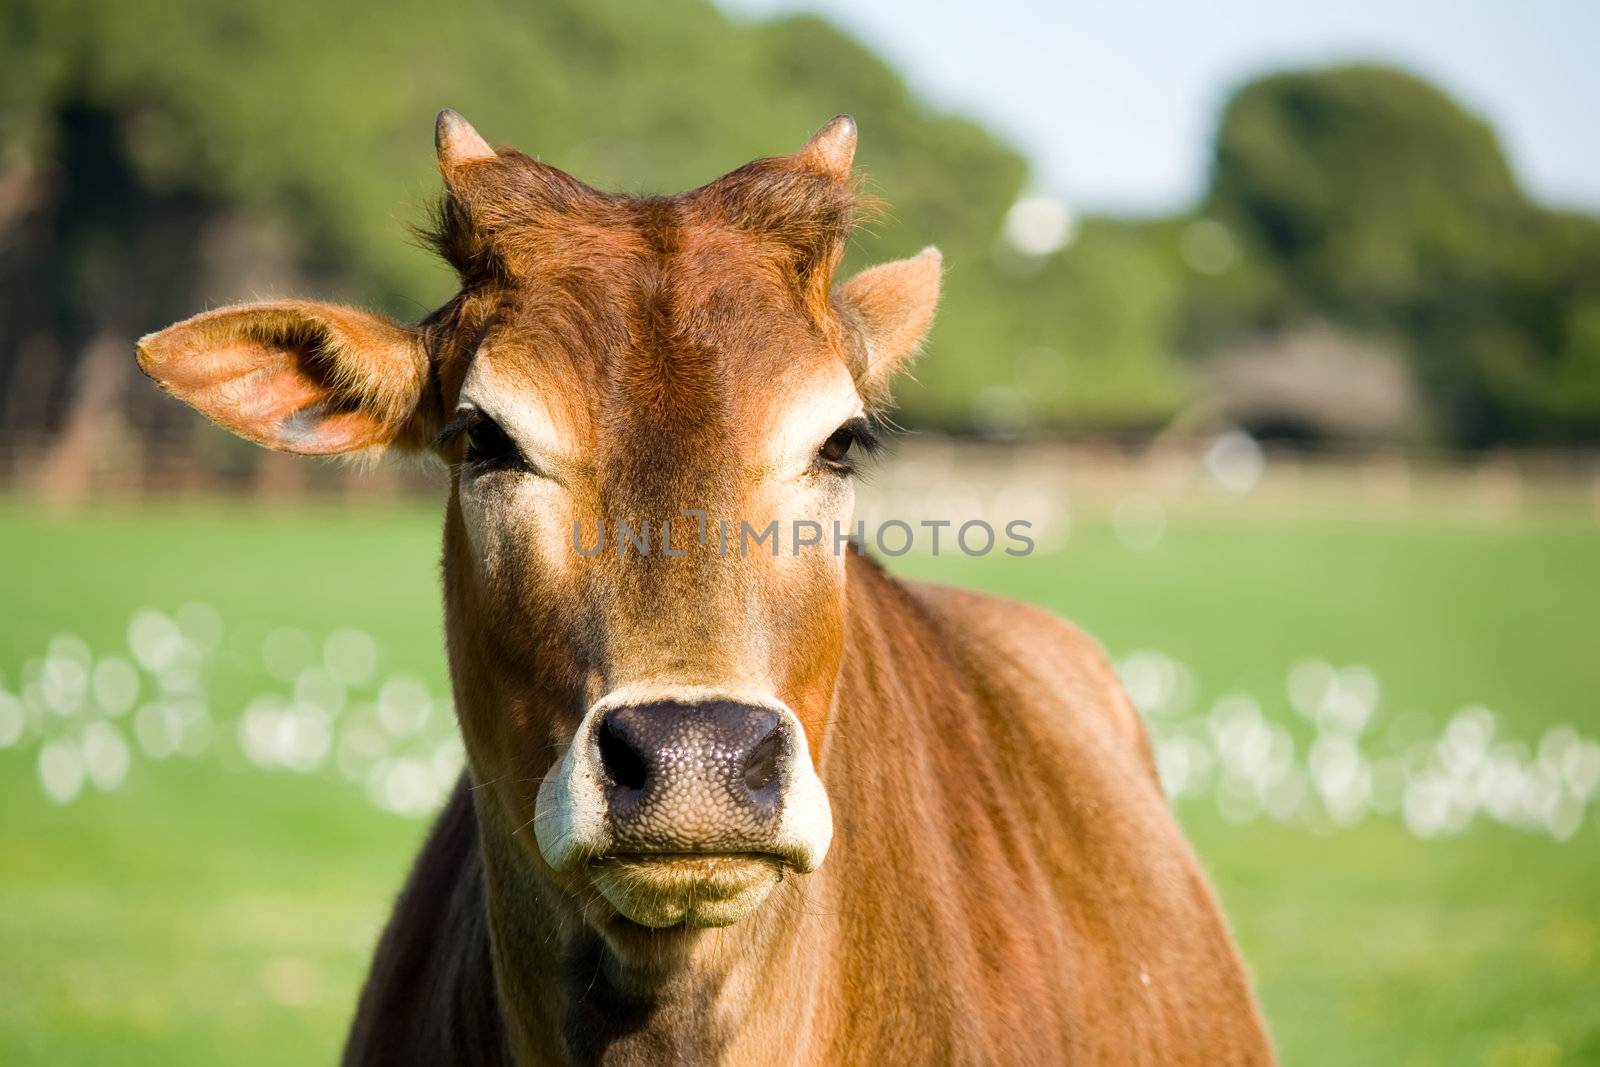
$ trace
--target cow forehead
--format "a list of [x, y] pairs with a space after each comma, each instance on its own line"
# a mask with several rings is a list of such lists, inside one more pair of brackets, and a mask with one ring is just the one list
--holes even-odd
[[793, 293], [780, 263], [741, 246], [739, 236], [714, 231], [684, 239], [669, 251], [589, 261], [582, 267], [508, 287], [474, 354], [460, 396], [498, 419], [514, 437], [533, 437], [537, 446], [597, 461], [610, 452], [652, 453], [665, 460], [688, 452], [714, 463], [719, 455], [747, 466], [768, 466], [780, 458], [772, 454], [803, 447], [861, 409], [852, 377], [835, 343]]
[[[592, 377], [584, 366], [523, 342], [486, 343], [472, 362], [461, 391], [461, 402], [481, 408], [520, 441], [530, 437], [539, 450], [593, 454], [620, 450], [654, 452], [662, 461], [685, 451], [722, 452], [734, 447], [744, 466], [771, 466], [790, 452], [816, 446], [841, 423], [863, 413], [863, 404], [845, 362], [831, 355], [818, 359], [769, 359], [766, 352], [742, 353], [743, 365], [689, 382], [673, 375], [670, 366], [644, 367], [644, 376]], [[732, 353], [719, 362], [724, 369], [737, 358]]]

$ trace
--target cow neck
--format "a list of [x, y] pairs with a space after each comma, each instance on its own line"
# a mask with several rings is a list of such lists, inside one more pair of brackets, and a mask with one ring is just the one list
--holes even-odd
[[[696, 932], [686, 952], [681, 934], [652, 951], [618, 952], [582, 918], [576, 902], [533, 874], [524, 851], [487, 811], [482, 813], [485, 878], [497, 984], [508, 1035], [522, 1062], [622, 1065], [667, 1062], [805, 1063], [817, 1059], [806, 1050], [826, 1050], [836, 1027], [825, 1010], [844, 975], [839, 923], [846, 885], [856, 884], [853, 900], [870, 881], [871, 843], [836, 846], [817, 873], [786, 877], [756, 914], [732, 927]], [[823, 749], [823, 777], [833, 803], [837, 833], [883, 820], [885, 833], [906, 833], [876, 799], [908, 790], [904, 766], [882, 765], [871, 745], [850, 744], [850, 738], [873, 735], [867, 719], [891, 678], [897, 688], [911, 681], [897, 665], [874, 618], [887, 612], [907, 642], [928, 640], [926, 618], [914, 600], [871, 563], [857, 560], [852, 570], [846, 660], [838, 682], [834, 719], [849, 728], [832, 730]]]
[[781, 1062], [795, 1059], [797, 1035], [822, 1036], [812, 1021], [834, 953], [826, 918], [834, 910], [823, 902], [830, 894], [827, 863], [814, 875], [786, 877], [756, 913], [734, 926], [691, 933], [630, 931], [620, 951], [582, 920], [574, 903], [534, 878], [521, 849], [487, 823], [483, 833], [486, 890], [496, 982], [508, 1037], [521, 1062], [619, 1065], [667, 1062]]

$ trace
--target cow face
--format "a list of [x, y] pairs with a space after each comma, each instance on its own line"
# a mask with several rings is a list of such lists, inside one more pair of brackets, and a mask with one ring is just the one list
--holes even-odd
[[871, 416], [890, 374], [917, 347], [938, 291], [937, 252], [873, 269], [835, 290], [830, 286], [856, 203], [849, 177], [855, 130], [849, 119], [834, 119], [796, 155], [758, 161], [687, 195], [642, 199], [604, 194], [515, 151], [491, 149], [458, 115], [443, 113], [436, 134], [446, 190], [434, 241], [462, 278], [458, 296], [414, 328], [346, 308], [295, 302], [222, 309], [141, 341], [140, 364], [165, 387], [241, 435], [287, 452], [330, 453], [388, 446], [434, 449], [452, 469], [444, 565], [449, 644], [459, 714], [483, 821], [542, 881], [590, 904], [591, 921], [661, 927], [726, 925], [751, 913], [785, 871], [810, 872], [824, 860], [834, 825], [818, 769], [845, 639], [845, 551], [853, 500], [851, 470], [873, 443]]

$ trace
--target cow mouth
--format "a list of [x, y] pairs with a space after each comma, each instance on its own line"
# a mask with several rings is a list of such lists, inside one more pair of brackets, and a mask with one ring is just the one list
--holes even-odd
[[658, 929], [724, 927], [740, 921], [759, 907], [784, 874], [784, 859], [765, 853], [619, 853], [595, 860], [591, 865], [591, 878], [596, 888], [622, 918], [640, 926]]

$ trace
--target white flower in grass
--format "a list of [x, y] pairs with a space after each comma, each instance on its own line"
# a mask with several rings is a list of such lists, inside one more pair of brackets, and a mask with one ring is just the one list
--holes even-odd
[[84, 783], [85, 771], [82, 750], [74, 740], [58, 739], [46, 744], [40, 749], [37, 766], [41, 783], [48, 797], [57, 804], [70, 803], [80, 792]]
[[157, 675], [193, 652], [174, 620], [156, 609], [144, 608], [135, 612], [129, 622], [127, 633], [128, 645], [138, 663], [146, 670]]
[[1563, 792], [1562, 783], [1556, 772], [1546, 764], [1540, 762], [1528, 767], [1523, 776], [1519, 801], [1521, 821], [1531, 828], [1542, 828], [1548, 825], [1561, 801]]
[[96, 720], [86, 725], [82, 740], [83, 764], [89, 778], [100, 790], [113, 791], [123, 783], [130, 765], [130, 750], [121, 733], [111, 724], [103, 720]]
[[1157, 651], [1141, 650], [1129, 654], [1118, 666], [1119, 675], [1135, 707], [1145, 715], [1180, 712], [1189, 701], [1192, 690], [1192, 675], [1182, 664]]
[[1582, 740], [1573, 727], [1563, 724], [1551, 728], [1543, 735], [1538, 743], [1536, 751], [1539, 762], [1561, 773], [1570, 754], [1581, 746]]
[[389, 756], [389, 738], [376, 719], [376, 714], [370, 706], [361, 706], [344, 719], [337, 746], [336, 761], [340, 774], [348, 781], [365, 784], [370, 780], [375, 767]]
[[1291, 764], [1274, 768], [1258, 781], [1258, 796], [1261, 807], [1270, 817], [1279, 822], [1288, 822], [1300, 812], [1308, 793], [1306, 776], [1300, 768]]
[[123, 716], [134, 707], [139, 697], [140, 683], [139, 673], [132, 663], [121, 657], [109, 656], [96, 661], [91, 676], [91, 686], [97, 708], [109, 716]]
[[373, 802], [382, 809], [405, 816], [417, 816], [427, 813], [437, 806], [443, 796], [428, 761], [412, 756], [383, 761], [375, 768], [369, 787], [369, 794]]
[[1561, 759], [1561, 769], [1568, 788], [1577, 799], [1585, 802], [1593, 798], [1600, 787], [1600, 741], [1586, 739], [1568, 750]]
[[89, 672], [78, 657], [51, 652], [42, 662], [37, 681], [39, 698], [46, 708], [57, 715], [67, 717], [77, 715], [86, 708], [89, 686]]
[[1319, 735], [1313, 742], [1308, 755], [1308, 765], [1318, 792], [1325, 798], [1346, 793], [1353, 789], [1361, 774], [1363, 758], [1355, 743], [1345, 735], [1329, 733]]
[[1402, 815], [1408, 829], [1416, 836], [1426, 838], [1441, 836], [1451, 831], [1453, 798], [1449, 779], [1444, 773], [1435, 769], [1429, 769], [1413, 777], [1406, 787], [1402, 800]]
[[186, 657], [180, 659], [160, 672], [157, 678], [158, 687], [163, 694], [170, 696], [187, 696], [199, 693], [202, 689], [201, 672], [201, 660]]
[[1317, 716], [1336, 680], [1336, 671], [1328, 662], [1318, 659], [1307, 659], [1296, 663], [1291, 670], [1287, 682], [1287, 694], [1293, 708], [1304, 718], [1315, 721]]
[[294, 697], [297, 703], [321, 709], [330, 717], [337, 717], [345, 710], [347, 694], [343, 682], [332, 673], [319, 667], [309, 667], [298, 676], [294, 685]]
[[182, 712], [170, 702], [162, 700], [145, 704], [136, 712], [134, 720], [134, 734], [142, 750], [152, 759], [164, 759], [177, 753], [184, 738], [184, 717]]
[[1317, 712], [1316, 721], [1323, 730], [1339, 730], [1352, 735], [1362, 734], [1376, 711], [1379, 698], [1379, 684], [1375, 673], [1363, 665], [1350, 665], [1338, 671]]
[[1473, 782], [1478, 804], [1494, 820], [1507, 825], [1516, 825], [1519, 821], [1524, 773], [1523, 764], [1517, 750], [1509, 745], [1501, 744], [1495, 746], [1475, 772]]
[[25, 709], [20, 699], [13, 694], [0, 689], [0, 749], [13, 747], [22, 739], [27, 730], [28, 722]]
[[1369, 810], [1371, 789], [1371, 768], [1363, 762], [1357, 766], [1350, 777], [1333, 789], [1322, 791], [1323, 804], [1331, 820], [1340, 827], [1351, 827], [1362, 821]]
[[1181, 797], [1185, 795], [1191, 782], [1192, 768], [1188, 740], [1182, 737], [1159, 742], [1155, 748], [1155, 756], [1159, 778], [1164, 791], [1170, 797]]
[[281, 703], [275, 696], [263, 695], [255, 698], [247, 705], [235, 728], [240, 749], [251, 763], [264, 767], [273, 766], [278, 762], [279, 741], [278, 737], [281, 712]]
[[384, 729], [393, 737], [405, 737], [420, 732], [427, 723], [431, 710], [431, 700], [427, 688], [421, 681], [410, 675], [394, 675], [384, 682], [377, 697], [377, 715]]
[[69, 660], [87, 670], [93, 662], [92, 653], [87, 643], [75, 634], [61, 633], [52, 637], [47, 647], [47, 658], [59, 658]]
[[1574, 837], [1582, 825], [1586, 806], [1582, 801], [1568, 793], [1562, 793], [1546, 817], [1544, 827], [1552, 837], [1561, 842], [1565, 842]]
[[1460, 776], [1471, 774], [1486, 758], [1495, 730], [1495, 720], [1492, 712], [1483, 706], [1472, 706], [1461, 710], [1450, 720], [1437, 747], [1439, 761], [1450, 773]]
[[201, 755], [209, 748], [214, 728], [208, 704], [197, 697], [180, 697], [167, 700], [166, 704], [177, 725], [177, 752], [183, 756], [194, 757]]
[[1234, 430], [1219, 435], [1207, 448], [1202, 459], [1203, 466], [1215, 484], [1226, 493], [1241, 497], [1248, 494], [1260, 483], [1265, 471], [1265, 454], [1253, 437], [1244, 431]]
[[332, 745], [331, 719], [323, 709], [307, 705], [297, 704], [281, 713], [278, 762], [291, 769], [303, 773], [315, 771], [326, 761]]
[[465, 761], [463, 746], [458, 737], [450, 736], [435, 746], [430, 761], [436, 784], [442, 795], [447, 795], [461, 775]]
[[323, 664], [329, 674], [346, 685], [361, 685], [370, 680], [375, 672], [378, 660], [378, 650], [375, 640], [364, 631], [353, 628], [340, 628], [330, 634], [323, 646]]
[[1260, 707], [1253, 697], [1240, 693], [1223, 696], [1213, 706], [1208, 719], [1212, 738], [1221, 761], [1230, 773], [1245, 781], [1253, 781], [1272, 756], [1275, 742], [1272, 732], [1263, 719]]
[[285, 705], [269, 695], [252, 700], [240, 722], [238, 735], [241, 748], [251, 762], [263, 767], [283, 767], [303, 773], [314, 771], [324, 763], [332, 746], [331, 718], [324, 709], [299, 702]]

